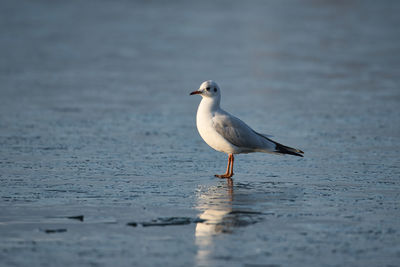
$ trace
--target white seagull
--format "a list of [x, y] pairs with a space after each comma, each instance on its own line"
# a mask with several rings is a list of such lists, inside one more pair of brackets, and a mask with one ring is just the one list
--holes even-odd
[[209, 146], [218, 151], [228, 154], [228, 163], [226, 173], [221, 175], [214, 175], [219, 178], [231, 178], [233, 175], [234, 154], [257, 152], [271, 153], [276, 154], [288, 154], [302, 157], [303, 151], [280, 144], [270, 139], [266, 136], [255, 131], [245, 123], [239, 119], [220, 108], [221, 91], [218, 85], [213, 80], [209, 80], [202, 83], [197, 91], [191, 92], [190, 95], [198, 94], [203, 96], [198, 108], [196, 119], [197, 128], [200, 135]]

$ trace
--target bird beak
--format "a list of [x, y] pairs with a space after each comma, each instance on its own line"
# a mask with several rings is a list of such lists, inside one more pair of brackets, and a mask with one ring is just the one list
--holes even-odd
[[189, 94], [191, 95], [200, 94], [203, 92], [199, 91], [194, 91]]

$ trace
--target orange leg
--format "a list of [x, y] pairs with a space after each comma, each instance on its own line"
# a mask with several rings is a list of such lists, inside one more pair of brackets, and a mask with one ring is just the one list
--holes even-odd
[[231, 178], [233, 175], [233, 164], [234, 158], [233, 154], [229, 154], [228, 157], [228, 163], [226, 173], [221, 175], [215, 175], [216, 177], [221, 178]]
[[234, 175], [233, 170], [234, 160], [234, 156], [235, 155], [231, 154], [231, 165], [230, 174], [229, 178], [230, 178]]

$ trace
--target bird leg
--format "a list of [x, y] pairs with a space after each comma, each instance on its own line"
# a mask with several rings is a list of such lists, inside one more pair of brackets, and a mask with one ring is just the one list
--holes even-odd
[[231, 166], [230, 173], [228, 178], [230, 178], [234, 175], [233, 170], [234, 160], [234, 156], [235, 155], [231, 154]]
[[233, 154], [229, 154], [228, 157], [228, 162], [227, 169], [225, 174], [219, 175], [216, 174], [215, 176], [219, 178], [231, 178], [233, 175], [233, 163], [234, 159]]

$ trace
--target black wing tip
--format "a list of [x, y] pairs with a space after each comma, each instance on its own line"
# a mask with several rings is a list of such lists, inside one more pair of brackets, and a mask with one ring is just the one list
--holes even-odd
[[305, 157], [301, 154], [296, 152], [286, 151], [276, 151], [279, 153], [283, 154], [287, 154], [296, 156], [301, 157]]
[[278, 143], [274, 143], [276, 144], [276, 151], [277, 153], [286, 154], [302, 157], [303, 157], [304, 152], [301, 150], [285, 146]]
[[271, 142], [272, 142], [277, 146], [275, 147], [276, 151], [275, 152], [282, 154], [288, 154], [296, 156], [303, 157], [303, 155], [300, 155], [305, 153], [301, 150], [285, 146], [281, 144], [276, 142], [262, 134], [258, 133], [253, 130], [256, 134], [266, 139]]

